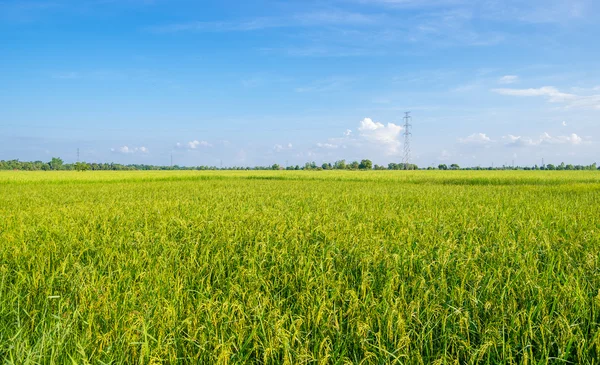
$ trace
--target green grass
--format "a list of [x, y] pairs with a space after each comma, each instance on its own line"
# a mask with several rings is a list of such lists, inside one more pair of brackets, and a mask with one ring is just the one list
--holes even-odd
[[599, 363], [600, 351], [600, 172], [415, 171], [363, 172], [185, 172], [0, 172], [0, 361], [13, 364], [120, 363], [283, 363], [538, 364]]

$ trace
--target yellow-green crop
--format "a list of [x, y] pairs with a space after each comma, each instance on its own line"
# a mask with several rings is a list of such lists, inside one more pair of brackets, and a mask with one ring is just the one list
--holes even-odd
[[228, 363], [324, 363], [495, 364], [598, 363], [600, 355], [600, 173], [594, 172], [415, 171], [353, 172], [186, 172], [0, 172], [0, 361], [13, 364]]

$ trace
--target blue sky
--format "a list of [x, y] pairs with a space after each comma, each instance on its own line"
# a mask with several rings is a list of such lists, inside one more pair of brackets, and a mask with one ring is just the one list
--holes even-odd
[[0, 159], [49, 160], [53, 155], [74, 162], [79, 147], [82, 161], [169, 164], [171, 155], [179, 165], [259, 165], [369, 159], [381, 164], [403, 161], [402, 115], [410, 109], [413, 117], [412, 160], [420, 166], [450, 162], [474, 166], [542, 163], [593, 163], [600, 154], [600, 49], [597, 38], [600, 33], [600, 2], [592, 0], [437, 0], [207, 1], [115, 0], [0, 0]]

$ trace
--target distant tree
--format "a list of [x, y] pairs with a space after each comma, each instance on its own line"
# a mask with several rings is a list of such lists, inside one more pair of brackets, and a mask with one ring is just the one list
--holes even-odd
[[305, 170], [309, 170], [316, 169], [317, 167], [316, 163], [314, 161], [312, 162], [306, 162], [304, 168]]
[[53, 157], [49, 163], [51, 169], [54, 170], [59, 170], [61, 169], [63, 165], [63, 161], [62, 159], [57, 157]]
[[359, 169], [363, 169], [368, 170], [372, 169], [373, 165], [371, 160], [367, 159], [362, 159], [359, 165]]
[[85, 171], [90, 169], [90, 165], [84, 162], [78, 162], [73, 166], [75, 166], [75, 170], [80, 171]]
[[342, 159], [343, 160], [339, 160], [334, 163], [334, 169], [346, 169], [346, 161]]
[[417, 170], [418, 168], [419, 167], [415, 164], [411, 164], [401, 163], [399, 164], [398, 165], [398, 169], [403, 170]]
[[[29, 171], [52, 170], [110, 170], [117, 171], [150, 170], [219, 170], [217, 166], [168, 166], [137, 164], [124, 165], [113, 163], [79, 163], [65, 164], [60, 158], [54, 157], [50, 162], [9, 160], [0, 160], [0, 170], [22, 170]], [[285, 168], [287, 170], [299, 170], [303, 169], [312, 170], [346, 169], [350, 170], [365, 169], [386, 170], [386, 166], [372, 164], [370, 160], [365, 159], [360, 162], [354, 161], [346, 165], [345, 160], [339, 160], [334, 163], [325, 162], [318, 166], [315, 162], [308, 162], [302, 167], [298, 165]], [[596, 162], [588, 165], [562, 163], [557, 166], [550, 164], [546, 165], [520, 166], [484, 167], [479, 166], [461, 168], [465, 170], [499, 170], [503, 169], [520, 170], [600, 170]], [[251, 167], [247, 166], [229, 167], [223, 168], [227, 170], [279, 170], [283, 169], [279, 164], [267, 166], [257, 166]], [[441, 170], [461, 170], [460, 166], [456, 164], [447, 165], [441, 164], [437, 166]], [[393, 170], [406, 168], [404, 163], [388, 163], [387, 169]], [[419, 170], [418, 166], [414, 164], [406, 164], [407, 170]], [[432, 165], [422, 169], [436, 169]]]

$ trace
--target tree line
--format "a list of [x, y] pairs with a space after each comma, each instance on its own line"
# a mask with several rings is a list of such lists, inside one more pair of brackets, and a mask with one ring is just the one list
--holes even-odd
[[202, 166], [169, 166], [138, 164], [96, 163], [79, 162], [73, 163], [65, 163], [61, 158], [53, 157], [50, 162], [35, 161], [31, 162], [15, 160], [0, 160], [0, 170], [50, 171], [54, 170], [69, 171], [103, 170], [114, 171], [149, 170], [600, 170], [596, 163], [589, 165], [575, 165], [562, 163], [558, 165], [549, 164], [543, 165], [526, 166], [474, 167], [461, 167], [457, 164], [440, 164], [436, 167], [432, 166], [419, 168], [416, 164], [392, 163], [385, 165], [373, 164], [371, 160], [365, 159], [348, 163], [344, 160], [338, 160], [333, 163], [326, 162], [319, 165], [315, 162], [307, 162], [302, 166], [298, 165], [292, 166], [282, 166], [275, 164], [268, 166], [258, 166], [250, 167], [246, 166], [222, 167], [200, 165]]

